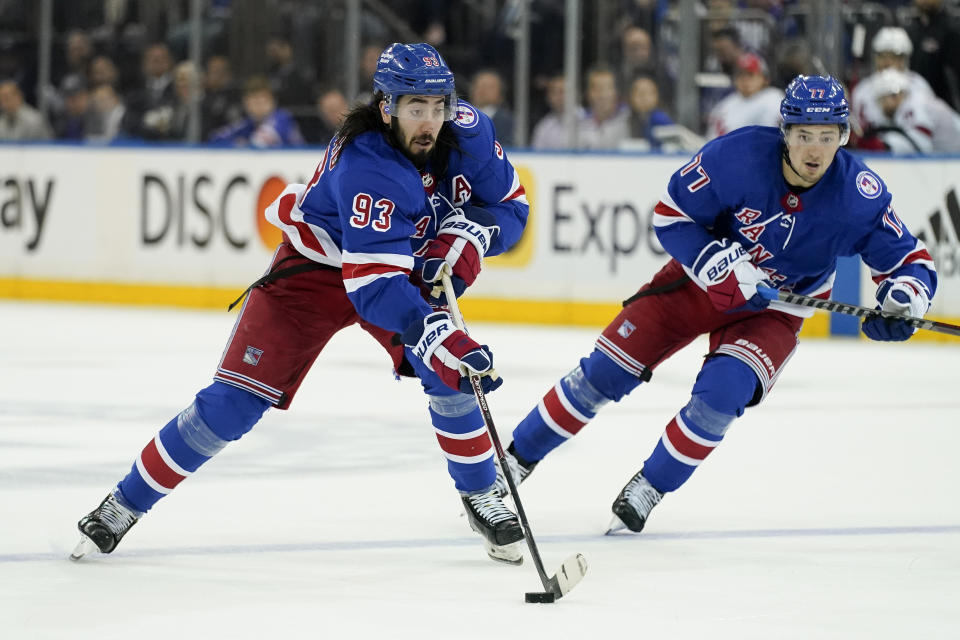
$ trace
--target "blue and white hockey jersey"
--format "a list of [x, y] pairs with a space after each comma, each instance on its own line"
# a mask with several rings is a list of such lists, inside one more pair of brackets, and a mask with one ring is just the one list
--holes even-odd
[[[889, 191], [883, 181], [856, 157], [841, 148], [823, 177], [812, 187], [803, 191], [787, 184], [782, 173], [782, 137], [777, 127], [744, 127], [710, 142], [686, 165], [672, 175], [665, 194], [655, 208], [654, 227], [662, 245], [703, 289], [707, 287], [694, 276], [691, 268], [704, 246], [716, 239], [726, 238], [740, 243], [780, 290], [827, 298], [833, 286], [838, 256], [860, 256], [877, 284], [888, 277], [909, 276], [924, 287], [931, 299], [936, 289], [937, 276], [933, 261], [923, 242], [912, 235], [893, 210]], [[775, 302], [770, 307], [802, 317], [811, 316], [814, 310]]]
[[435, 236], [440, 222], [452, 206], [480, 205], [495, 216], [501, 232], [486, 255], [502, 254], [520, 239], [529, 210], [522, 184], [500, 145], [496, 142], [489, 118], [464, 101], [459, 101], [457, 118], [451, 122], [460, 149], [451, 151], [445, 176], [435, 176], [429, 163], [422, 173], [378, 131], [363, 132], [344, 148], [337, 137], [331, 141], [309, 185], [290, 184], [265, 213], [267, 220], [282, 230], [293, 246], [307, 258], [342, 269], [345, 290], [362, 318], [385, 329], [400, 332], [432, 310], [408, 276], [420, 268], [428, 244]]

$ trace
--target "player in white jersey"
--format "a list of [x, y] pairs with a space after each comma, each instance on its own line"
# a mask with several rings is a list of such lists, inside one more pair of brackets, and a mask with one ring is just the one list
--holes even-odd
[[867, 140], [876, 139], [889, 151], [899, 154], [928, 153], [960, 153], [960, 116], [943, 101], [930, 93], [914, 91], [906, 74], [893, 68], [889, 68], [879, 73], [875, 85], [876, 105], [882, 115], [864, 133]]
[[911, 95], [918, 96], [923, 95], [933, 97], [934, 93], [928, 82], [919, 74], [909, 69], [910, 56], [913, 50], [913, 45], [907, 32], [902, 27], [882, 27], [872, 40], [874, 72], [859, 82], [854, 88], [851, 94], [851, 118], [856, 129], [865, 132], [881, 125], [885, 118], [879, 103], [882, 82], [881, 73], [887, 69], [895, 69], [904, 74], [907, 89]]
[[711, 111], [708, 118], [707, 139], [713, 139], [739, 128], [752, 125], [769, 126], [778, 126], [780, 118], [779, 107], [784, 94], [782, 90], [769, 86], [769, 74], [766, 64], [757, 54], [745, 53], [738, 58], [734, 76], [734, 84], [736, 91], [722, 99]]

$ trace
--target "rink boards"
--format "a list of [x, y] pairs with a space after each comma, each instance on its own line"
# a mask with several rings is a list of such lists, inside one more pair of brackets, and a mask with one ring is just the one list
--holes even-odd
[[[265, 151], [130, 146], [100, 147], [45, 145], [2, 145], [0, 161], [5, 169], [0, 187], [0, 297], [223, 308], [264, 271], [280, 233], [264, 221], [262, 210], [288, 182], [308, 182], [323, 150]], [[621, 301], [640, 287], [667, 259], [652, 230], [651, 215], [671, 173], [688, 159], [681, 155], [548, 153], [510, 153], [527, 191], [532, 213], [522, 241], [507, 254], [487, 261], [483, 274], [464, 301], [464, 311], [474, 320], [603, 326], [616, 313]], [[905, 158], [870, 157], [867, 161], [889, 185], [898, 215], [927, 245], [939, 265], [940, 288], [930, 317], [953, 322], [960, 318], [960, 205], [960, 158]], [[864, 270], [849, 262], [840, 269], [839, 280], [853, 294], [845, 301], [870, 305], [873, 286]], [[807, 335], [828, 335], [831, 331], [828, 316], [819, 314], [805, 324]]]

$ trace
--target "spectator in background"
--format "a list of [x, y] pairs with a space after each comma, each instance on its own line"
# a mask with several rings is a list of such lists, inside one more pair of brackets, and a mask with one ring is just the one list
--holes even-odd
[[628, 94], [629, 116], [629, 137], [632, 142], [631, 147], [639, 140], [646, 141], [650, 149], [660, 149], [660, 142], [653, 132], [653, 128], [657, 126], [674, 124], [672, 120], [664, 111], [659, 108], [659, 87], [651, 75], [638, 75], [630, 85]]
[[204, 82], [205, 87], [202, 106], [203, 116], [203, 124], [202, 139], [206, 140], [214, 130], [220, 129], [241, 119], [243, 115], [241, 104], [241, 96], [233, 81], [230, 62], [226, 56], [220, 55], [213, 55], [207, 61]]
[[[565, 92], [565, 79], [563, 74], [555, 74], [546, 81], [545, 97], [549, 110], [536, 124], [533, 130], [530, 146], [537, 150], [557, 150], [570, 148], [567, 139], [564, 124]], [[585, 117], [585, 112], [579, 105], [574, 118], [575, 126]]]
[[244, 86], [243, 103], [245, 118], [239, 122], [216, 131], [211, 135], [210, 142], [216, 144], [225, 144], [241, 147], [270, 148], [303, 144], [304, 142], [298, 126], [292, 115], [284, 109], [278, 108], [268, 78], [261, 76], [254, 76], [247, 80]]
[[70, 77], [77, 77], [85, 84], [89, 82], [89, 66], [94, 54], [94, 49], [90, 36], [82, 30], [73, 30], [68, 33], [65, 40], [65, 61], [66, 65], [58, 86], [62, 90], [64, 84]]
[[153, 140], [164, 139], [169, 131], [175, 100], [172, 78], [173, 59], [168, 47], [162, 43], [155, 43], [145, 48], [142, 58], [143, 85], [128, 94], [125, 101], [126, 111], [123, 127], [126, 133], [133, 137]]
[[588, 109], [580, 120], [578, 128], [578, 148], [595, 150], [616, 149], [622, 140], [629, 137], [629, 109], [621, 102], [614, 72], [608, 67], [596, 67], [587, 72], [587, 83], [586, 96]]
[[[895, 69], [903, 74], [909, 85], [909, 93], [913, 95], [924, 95], [933, 96], [933, 91], [925, 79], [915, 72], [908, 70], [908, 64], [913, 48], [908, 32], [900, 27], [882, 27], [872, 40], [872, 49], [875, 72], [863, 79], [854, 89], [851, 95], [851, 117], [854, 121], [854, 130], [864, 131], [873, 128], [886, 119], [880, 106], [879, 94], [882, 74], [885, 69]], [[886, 92], [890, 87], [884, 87]]]
[[118, 68], [111, 58], [105, 55], [95, 56], [90, 62], [88, 77], [88, 87], [94, 88], [104, 84], [109, 84], [115, 87], [119, 87], [119, 83], [120, 77]]
[[86, 141], [98, 143], [109, 143], [122, 136], [122, 125], [126, 112], [126, 108], [115, 86], [109, 83], [99, 85], [92, 90], [90, 99], [92, 116], [90, 126], [87, 131]]
[[505, 93], [503, 79], [495, 69], [481, 69], [474, 74], [470, 83], [468, 100], [471, 104], [491, 118], [495, 129], [496, 139], [503, 145], [509, 147], [514, 145], [514, 138], [515, 118], [510, 108], [505, 103]]
[[733, 93], [731, 86], [733, 77], [735, 73], [737, 61], [746, 51], [741, 44], [739, 33], [734, 27], [728, 25], [711, 31], [709, 48], [703, 67], [703, 75], [704, 81], [700, 85], [700, 106], [702, 115], [707, 116], [722, 99]]
[[7, 141], [31, 141], [48, 140], [52, 138], [51, 128], [44, 116], [36, 109], [25, 102], [23, 94], [16, 82], [12, 80], [2, 80], [0, 84], [0, 140]]
[[769, 86], [769, 72], [765, 62], [756, 54], [748, 53], [743, 55], [738, 59], [734, 80], [735, 92], [720, 101], [709, 114], [707, 133], [708, 139], [713, 139], [739, 128], [752, 125], [769, 126], [780, 126], [780, 104], [785, 95], [782, 90]]
[[85, 139], [93, 117], [88, 91], [85, 82], [80, 75], [67, 75], [59, 87], [63, 106], [56, 112], [52, 122], [54, 134], [57, 139], [72, 141], [81, 141]]
[[376, 71], [381, 53], [386, 49], [386, 45], [379, 42], [364, 45], [361, 51], [359, 65], [358, 94], [354, 96], [352, 102], [357, 103], [367, 104], [372, 100], [373, 94], [372, 90], [373, 84], [373, 77]]
[[960, 21], [948, 12], [942, 0], [914, 0], [919, 13], [917, 19], [908, 29], [911, 39], [915, 46], [910, 66], [927, 80], [936, 95], [956, 111], [960, 111]]
[[336, 88], [326, 88], [319, 93], [316, 103], [320, 126], [316, 140], [311, 141], [320, 144], [327, 144], [343, 123], [349, 110], [349, 105], [342, 91]]
[[275, 99], [279, 105], [285, 108], [296, 108], [310, 105], [312, 98], [311, 82], [301, 66], [294, 61], [293, 48], [289, 40], [278, 35], [269, 38], [265, 47], [265, 53], [268, 61], [269, 71], [268, 75], [271, 90]]
[[[948, 153], [960, 151], [960, 116], [943, 101], [931, 94], [923, 92], [914, 92], [911, 82], [904, 72], [893, 68], [888, 68], [878, 74], [877, 85], [875, 95], [882, 118], [864, 133], [864, 143], [860, 148], [881, 148], [894, 153]], [[880, 145], [868, 144], [875, 139]]]
[[629, 26], [622, 31], [620, 39], [620, 56], [619, 75], [618, 79], [621, 86], [629, 86], [633, 78], [641, 74], [653, 75], [656, 67], [652, 40], [650, 35], [645, 29], [635, 26]]
[[[202, 89], [203, 80], [193, 62], [188, 60], [177, 64], [173, 71], [174, 101], [169, 128], [164, 133], [163, 139], [171, 141], [188, 141], [189, 128], [192, 106], [195, 101], [202, 105], [203, 97]], [[201, 105], [200, 114], [200, 120], [198, 134], [202, 136], [202, 132], [208, 128], [203, 121], [204, 113]]]
[[732, 78], [736, 70], [737, 60], [746, 52], [741, 43], [739, 32], [732, 26], [727, 25], [716, 29], [710, 33], [710, 51], [704, 65], [705, 71], [722, 73]]

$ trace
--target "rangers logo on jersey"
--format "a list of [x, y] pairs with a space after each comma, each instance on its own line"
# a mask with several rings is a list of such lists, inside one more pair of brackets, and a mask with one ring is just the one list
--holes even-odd
[[257, 366], [260, 358], [263, 354], [263, 350], [257, 349], [248, 345], [242, 359], [244, 363], [249, 364], [253, 366]]
[[457, 124], [463, 128], [471, 128], [477, 125], [479, 121], [477, 114], [471, 106], [460, 102], [457, 107], [457, 113], [456, 120]]
[[636, 328], [629, 320], [624, 320], [623, 322], [617, 330], [617, 332], [620, 336], [624, 338], [628, 338], [632, 334]]
[[867, 199], [875, 199], [881, 194], [882, 189], [878, 178], [868, 171], [861, 171], [856, 178], [856, 183], [858, 191]]

